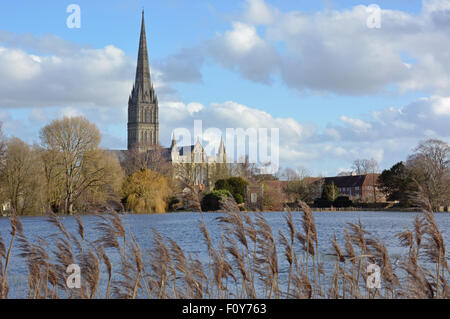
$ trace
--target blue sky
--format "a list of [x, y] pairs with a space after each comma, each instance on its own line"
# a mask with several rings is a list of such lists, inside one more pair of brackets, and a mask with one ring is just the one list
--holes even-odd
[[[85, 115], [97, 124], [103, 133], [103, 147], [119, 149], [126, 147], [126, 104], [133, 80], [139, 37], [141, 8], [145, 8], [148, 43], [153, 78], [161, 104], [161, 142], [168, 145], [171, 131], [177, 127], [192, 127], [194, 119], [202, 119], [206, 126], [223, 128], [249, 125], [280, 128], [280, 158], [282, 167], [305, 168], [313, 175], [333, 175], [350, 168], [354, 159], [374, 157], [384, 169], [405, 158], [420, 141], [433, 136], [449, 142], [450, 130], [446, 127], [450, 116], [450, 58], [445, 54], [450, 48], [450, 0], [415, 1], [411, 0], [383, 1], [301, 1], [297, 0], [165, 1], [22, 1], [0, 2], [0, 88], [0, 120], [7, 135], [15, 135], [30, 143], [38, 142], [38, 132], [49, 120], [66, 115]], [[66, 27], [67, 6], [74, 3], [81, 7], [81, 29], [70, 29]], [[370, 29], [365, 25], [372, 3], [380, 6], [381, 28]]]

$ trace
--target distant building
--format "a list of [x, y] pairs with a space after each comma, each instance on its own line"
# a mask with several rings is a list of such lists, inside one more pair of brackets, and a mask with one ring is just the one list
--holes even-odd
[[267, 209], [273, 211], [281, 211], [285, 209], [285, 205], [289, 202], [288, 197], [285, 192], [287, 185], [288, 181], [281, 181], [267, 175], [264, 179], [259, 180], [257, 179], [246, 187], [245, 206], [251, 210], [255, 210], [255, 211]]
[[175, 139], [173, 137], [171, 147], [167, 149], [168, 157], [175, 169], [175, 174], [182, 169], [184, 174], [187, 170], [196, 185], [209, 189], [213, 188], [213, 177], [227, 174], [222, 170], [227, 170], [227, 157], [223, 137], [221, 140], [218, 152], [215, 156], [211, 156], [207, 155], [204, 148], [199, 141], [194, 145], [178, 147]]
[[2, 216], [6, 216], [10, 214], [11, 212], [11, 203], [9, 202], [4, 202], [4, 203], [0, 205], [0, 215]]
[[330, 184], [334, 184], [338, 188], [340, 196], [347, 196], [353, 200], [359, 200], [365, 202], [385, 202], [386, 200], [385, 196], [379, 187], [377, 181], [380, 174], [368, 174], [364, 175], [341, 176], [333, 177], [329, 177], [318, 179], [312, 182], [317, 182], [318, 180], [322, 180], [324, 186]]
[[246, 188], [245, 205], [249, 210], [256, 211], [262, 211], [264, 208], [264, 185], [260, 184], [262, 185], [252, 184], [254, 185], [248, 185]]

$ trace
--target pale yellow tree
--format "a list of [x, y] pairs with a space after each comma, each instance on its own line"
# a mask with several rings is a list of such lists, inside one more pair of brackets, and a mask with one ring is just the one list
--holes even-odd
[[136, 172], [129, 176], [123, 184], [122, 193], [126, 201], [127, 207], [132, 212], [140, 214], [147, 213], [147, 214], [154, 213], [163, 213], [167, 211], [168, 201], [171, 195], [171, 190], [167, 178], [157, 172], [145, 169]]

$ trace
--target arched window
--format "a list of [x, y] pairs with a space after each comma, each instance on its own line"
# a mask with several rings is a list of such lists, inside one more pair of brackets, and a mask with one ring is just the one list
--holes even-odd
[[202, 171], [200, 166], [196, 166], [195, 171], [195, 177], [196, 185], [201, 185], [202, 183]]

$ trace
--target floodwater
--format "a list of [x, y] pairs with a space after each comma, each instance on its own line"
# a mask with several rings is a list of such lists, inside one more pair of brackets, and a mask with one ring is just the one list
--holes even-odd
[[[360, 218], [365, 229], [383, 241], [386, 245], [395, 267], [395, 261], [402, 255], [407, 254], [407, 249], [400, 246], [400, 242], [394, 235], [408, 228], [412, 229], [415, 216], [421, 213], [398, 212], [321, 212], [315, 214], [315, 218], [319, 242], [319, 249], [324, 265], [325, 272], [333, 273], [335, 259], [331, 256], [332, 252], [330, 240], [335, 232], [339, 242], [343, 244], [344, 230], [348, 223], [357, 223]], [[199, 228], [199, 223], [202, 219], [202, 215], [198, 213], [172, 213], [160, 215], [124, 215], [124, 226], [130, 230], [141, 247], [144, 254], [152, 249], [152, 229], [158, 231], [163, 237], [175, 240], [183, 250], [185, 255], [194, 254], [202, 261], [207, 263], [209, 259], [206, 246]], [[27, 270], [24, 260], [18, 256], [20, 250], [16, 240], [8, 273], [8, 278], [10, 286], [10, 298], [25, 298], [27, 289]], [[23, 217], [22, 221], [25, 234], [29, 241], [36, 242], [38, 236], [52, 243], [54, 239], [51, 235], [57, 232], [55, 226], [46, 221], [46, 217]], [[272, 212], [264, 214], [272, 228], [274, 236], [278, 240], [278, 229], [283, 230], [287, 236], [287, 228], [283, 212]], [[206, 224], [212, 238], [216, 243], [220, 238], [221, 228], [216, 219], [221, 213], [209, 213], [203, 215]], [[436, 220], [443, 235], [447, 248], [450, 244], [450, 213], [436, 213]], [[83, 216], [87, 242], [94, 241], [99, 238], [99, 233], [94, 229], [95, 225], [100, 219], [95, 216]], [[288, 264], [285, 259], [283, 248], [279, 247], [278, 252], [279, 256], [280, 286], [286, 285], [288, 274]], [[10, 224], [8, 218], [0, 218], [0, 234], [8, 247], [10, 236]], [[75, 219], [71, 217], [60, 217], [61, 220], [69, 231], [75, 234], [77, 233], [77, 225]], [[101, 296], [106, 280], [106, 270], [102, 264], [102, 276], [99, 296]], [[293, 212], [297, 229], [301, 230], [301, 212]], [[114, 271], [118, 271], [119, 257], [112, 252], [111, 257]]]

